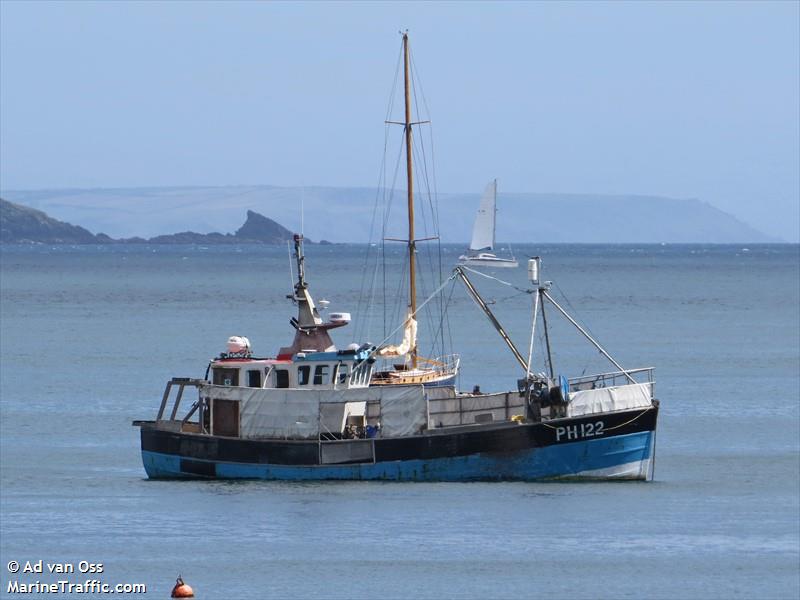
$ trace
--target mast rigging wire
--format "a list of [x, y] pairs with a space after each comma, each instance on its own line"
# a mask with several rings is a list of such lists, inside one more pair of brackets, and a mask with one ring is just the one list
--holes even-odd
[[[368, 267], [371, 255], [371, 244], [374, 238], [375, 226], [379, 203], [384, 207], [386, 202], [380, 203], [381, 195], [386, 196], [386, 158], [388, 153], [389, 129], [388, 124], [384, 124], [384, 146], [379, 174], [375, 200], [373, 206], [367, 250], [365, 254], [364, 265], [357, 307], [359, 314], [362, 314], [362, 307], [365, 303], [364, 310], [368, 316], [366, 320], [360, 320], [357, 330], [365, 329], [364, 334], [371, 329], [372, 311], [374, 306], [375, 284], [378, 263], [376, 259], [371, 282], [369, 299], [364, 301], [367, 274], [369, 271]], [[401, 42], [388, 101], [384, 121], [388, 121], [392, 111], [396, 94], [398, 77], [402, 56], [402, 42]]]
[[[433, 143], [431, 129], [412, 136], [412, 147], [407, 150], [421, 159], [412, 162], [419, 188], [417, 205], [424, 235], [419, 237], [437, 237], [435, 250], [430, 244], [421, 244], [415, 248], [416, 252], [412, 259], [425, 268], [417, 270], [419, 290], [424, 294], [437, 282], [443, 281], [443, 255], [439, 229], [440, 222], [436, 197], [436, 184], [435, 165], [429, 163], [433, 156]], [[383, 332], [385, 336], [389, 326], [387, 320], [391, 311], [386, 309], [391, 300], [387, 275], [387, 262], [393, 262], [394, 254], [386, 249], [386, 240], [391, 222], [393, 203], [405, 145], [400, 143], [390, 185], [387, 159], [391, 132], [387, 122], [384, 138], [384, 154], [382, 158], [378, 189], [370, 227], [370, 243], [374, 239], [380, 201], [382, 210], [380, 250], [376, 252], [369, 246], [364, 263], [359, 300], [359, 311], [364, 302], [370, 318], [365, 325], [369, 329], [374, 311], [376, 292], [374, 288], [377, 279], [378, 261], [382, 264]], [[436, 335], [421, 338], [431, 341], [433, 351], [439, 344], [444, 355], [446, 330], [452, 347], [452, 335], [445, 298], [443, 293], [438, 299], [438, 319], [433, 303], [418, 307], [417, 314], [424, 314]], [[413, 102], [411, 107], [417, 120], [421, 120], [422, 105], [427, 118], [429, 110], [412, 53], [409, 45], [409, 71]], [[398, 90], [404, 48], [401, 41], [390, 98], [387, 104], [386, 122], [391, 118]], [[408, 265], [404, 262], [397, 296], [402, 297], [407, 287]], [[405, 322], [406, 310], [401, 316], [399, 305], [394, 312], [395, 321]], [[372, 288], [369, 294], [365, 293], [368, 282]], [[427, 138], [430, 138], [430, 152], [427, 147]], [[434, 278], [429, 281], [427, 269]], [[371, 260], [375, 256], [374, 270]], [[435, 186], [431, 190], [431, 178]]]

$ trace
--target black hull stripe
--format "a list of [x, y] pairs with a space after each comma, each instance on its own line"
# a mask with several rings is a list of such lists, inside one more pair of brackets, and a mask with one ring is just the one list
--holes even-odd
[[[602, 438], [655, 430], [658, 406], [651, 408], [565, 419], [543, 423], [496, 426], [482, 426], [450, 432], [444, 430], [412, 437], [375, 439], [375, 462], [445, 458], [490, 452], [500, 454], [594, 438], [597, 423], [602, 421]], [[187, 458], [185, 472], [206, 475], [204, 465], [198, 461], [211, 461], [283, 465], [319, 465], [319, 443], [315, 440], [282, 441], [278, 440], [245, 440], [157, 430], [151, 425], [143, 424], [141, 428], [142, 450]]]

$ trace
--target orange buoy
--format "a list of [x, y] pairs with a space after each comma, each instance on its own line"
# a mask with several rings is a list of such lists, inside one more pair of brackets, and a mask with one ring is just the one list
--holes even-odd
[[193, 598], [194, 594], [192, 588], [183, 581], [180, 574], [176, 581], [176, 583], [172, 590], [171, 595], [172, 598]]

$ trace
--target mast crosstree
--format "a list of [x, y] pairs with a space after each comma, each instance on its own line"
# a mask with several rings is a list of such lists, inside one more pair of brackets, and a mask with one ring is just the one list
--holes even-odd
[[403, 342], [399, 346], [390, 345], [378, 347], [377, 354], [383, 358], [406, 356], [410, 367], [394, 364], [395, 371], [377, 372], [373, 374], [372, 385], [385, 385], [389, 384], [406, 385], [412, 384], [439, 385], [452, 385], [458, 371], [459, 357], [455, 355], [443, 355], [434, 360], [419, 355], [416, 337], [416, 327], [417, 313], [428, 301], [418, 304], [417, 275], [417, 242], [440, 239], [436, 236], [417, 238], [415, 232], [414, 172], [413, 147], [414, 142], [413, 126], [428, 123], [428, 120], [412, 121], [412, 68], [408, 32], [401, 32], [402, 40], [404, 99], [404, 114], [403, 121], [385, 121], [389, 124], [402, 125], [404, 129], [407, 199], [407, 236], [403, 239], [384, 237], [384, 241], [403, 242], [407, 247], [408, 289], [407, 312]]
[[[408, 31], [402, 32], [403, 50], [404, 80], [404, 122], [387, 121], [387, 123], [400, 125], [404, 127], [406, 154], [407, 193], [408, 237], [404, 240], [393, 240], [406, 242], [408, 250], [409, 282], [409, 292], [408, 313], [411, 318], [415, 318], [417, 310], [416, 275], [416, 243], [421, 240], [416, 239], [415, 232], [414, 192], [413, 175], [413, 136], [412, 129], [414, 125], [429, 123], [431, 121], [412, 121], [411, 107], [410, 54], [409, 50]], [[416, 342], [410, 352], [412, 368], [416, 369], [418, 365], [418, 355]], [[433, 237], [424, 240], [437, 239]], [[394, 238], [385, 238], [391, 240]]]

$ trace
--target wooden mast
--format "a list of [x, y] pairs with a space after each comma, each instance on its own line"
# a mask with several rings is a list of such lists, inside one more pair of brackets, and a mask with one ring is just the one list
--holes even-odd
[[[408, 229], [409, 282], [409, 306], [411, 315], [416, 319], [416, 289], [415, 266], [415, 242], [413, 186], [412, 151], [412, 133], [409, 64], [408, 32], [403, 34], [404, 74], [405, 108], [405, 132], [407, 179]], [[412, 368], [417, 369], [417, 351], [416, 342], [411, 350], [411, 358]]]

